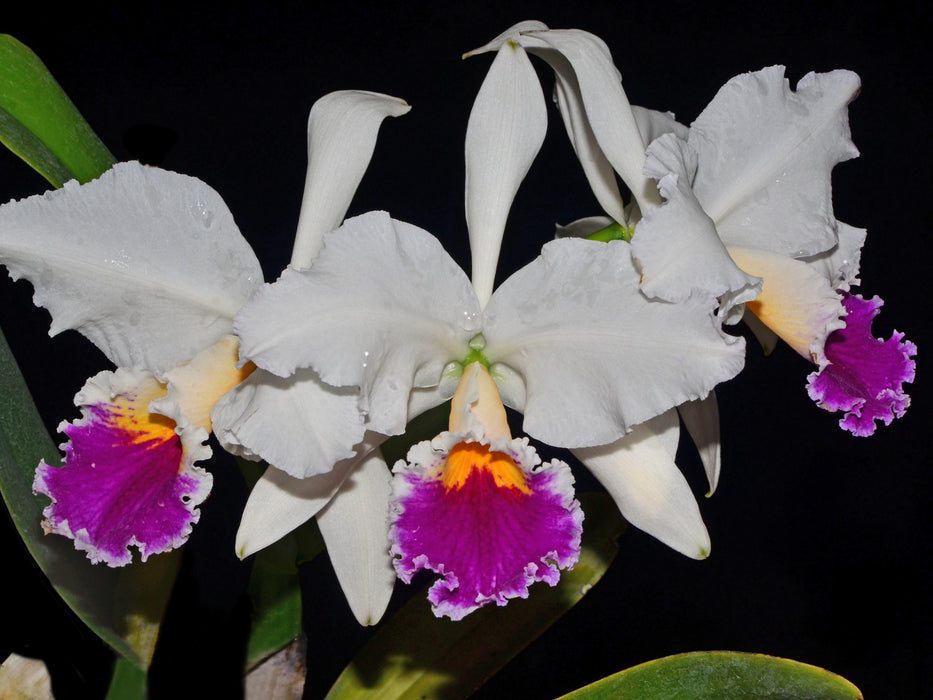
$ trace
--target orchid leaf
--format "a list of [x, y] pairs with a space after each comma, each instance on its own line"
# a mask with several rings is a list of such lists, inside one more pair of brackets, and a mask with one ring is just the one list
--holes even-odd
[[123, 658], [117, 658], [108, 692], [104, 700], [143, 700], [147, 697], [146, 678], [145, 671], [136, 667]]
[[529, 598], [512, 600], [506, 607], [486, 606], [457, 622], [434, 617], [424, 595], [414, 597], [381, 629], [344, 671], [326, 696], [328, 700], [361, 697], [370, 699], [442, 697], [450, 699], [468, 696], [579, 601], [603, 575], [618, 551], [616, 540], [626, 527], [613, 502], [603, 494], [582, 494], [580, 498], [586, 517], [580, 560], [571, 571], [563, 572], [557, 586], [551, 588], [541, 585], [532, 586]]
[[738, 699], [743, 698], [786, 700], [805, 698], [812, 700], [861, 700], [862, 694], [856, 687], [844, 678], [818, 667], [791, 660], [759, 654], [731, 652], [692, 652], [653, 660], [625, 670], [563, 696], [561, 700], [599, 700], [623, 697], [638, 698], [642, 700], [696, 700], [722, 698]]
[[91, 565], [84, 553], [76, 551], [71, 540], [57, 536], [45, 536], [41, 526], [43, 502], [31, 492], [35, 468], [43, 459], [50, 464], [59, 464], [59, 451], [47, 433], [4, 336], [0, 332], [0, 490], [13, 521], [33, 558], [68, 605], [96, 634], [137, 667], [146, 668], [150, 663], [158, 631], [180, 560], [177, 552], [160, 555], [122, 569]]
[[83, 183], [94, 179], [114, 164], [115, 159], [91, 128], [42, 62], [28, 47], [9, 35], [0, 35], [0, 139], [4, 144], [56, 187], [61, 187], [66, 181], [76, 178]]

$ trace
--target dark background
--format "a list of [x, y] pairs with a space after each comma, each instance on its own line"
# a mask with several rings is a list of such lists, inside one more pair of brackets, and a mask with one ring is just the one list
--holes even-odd
[[[334, 89], [358, 88], [398, 95], [414, 106], [410, 114], [384, 123], [373, 161], [349, 214], [380, 208], [435, 233], [459, 262], [469, 264], [463, 209], [463, 139], [470, 107], [492, 58], [485, 55], [462, 62], [460, 56], [522, 18], [593, 31], [608, 42], [632, 103], [673, 111], [690, 123], [725, 81], [735, 74], [782, 62], [793, 85], [809, 70], [852, 69], [862, 76], [863, 92], [850, 109], [850, 123], [861, 157], [836, 167], [834, 198], [837, 218], [870, 231], [863, 254], [861, 291], [887, 301], [875, 335], [903, 329], [921, 348], [909, 414], [869, 439], [853, 438], [807, 398], [804, 385], [810, 365], [783, 346], [767, 359], [751, 341], [744, 374], [718, 389], [722, 414], [723, 468], [720, 490], [708, 500], [696, 457], [685, 448], [682, 460], [712, 537], [712, 554], [705, 562], [690, 561], [634, 529], [622, 538], [620, 554], [602, 582], [575, 608], [480, 691], [478, 697], [552, 697], [641, 661], [683, 651], [725, 649], [764, 652], [820, 665], [848, 677], [870, 698], [927, 697], [933, 687], [933, 604], [931, 600], [931, 463], [927, 449], [929, 314], [931, 191], [929, 13], [918, 4], [734, 4], [539, 3], [412, 3], [322, 10], [283, 4], [261, 9], [248, 3], [74, 7], [55, 13], [44, 7], [0, 15], [0, 31], [11, 33], [37, 52], [117, 158], [142, 157], [204, 180], [221, 193], [272, 281], [287, 261], [304, 183], [306, 116], [314, 99]], [[218, 697], [236, 697], [238, 643], [248, 624], [243, 592], [249, 567], [233, 557], [234, 524], [224, 522], [247, 496], [236, 470], [217, 462], [213, 495], [186, 550], [183, 571], [152, 674], [156, 698], [213, 689]], [[110, 668], [108, 654], [54, 597], [3, 515], [2, 632], [2, 648], [51, 658], [59, 697], [102, 697]], [[76, 415], [71, 396], [107, 362], [87, 341], [71, 332], [49, 341], [47, 314], [30, 306], [31, 288], [3, 277], [0, 320], [50, 428]], [[529, 260], [553, 232], [553, 224], [600, 212], [572, 155], [557, 114], [552, 109], [547, 141], [516, 200], [505, 237], [500, 280]], [[342, 600], [325, 557], [303, 569], [305, 622], [310, 644], [308, 697], [319, 697], [371, 632], [359, 628]], [[5, 150], [0, 153], [0, 200], [47, 190], [45, 182]], [[178, 676], [189, 669], [199, 674], [193, 685]]]

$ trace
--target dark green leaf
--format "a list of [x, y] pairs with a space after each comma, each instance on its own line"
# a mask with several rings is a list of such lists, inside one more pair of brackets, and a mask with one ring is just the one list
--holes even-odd
[[59, 463], [59, 451], [47, 433], [4, 336], [0, 332], [0, 491], [15, 524], [32, 556], [64, 600], [87, 625], [119, 653], [141, 668], [147, 667], [151, 659], [159, 626], [177, 570], [180, 559], [177, 552], [151, 557], [147, 563], [137, 563], [122, 569], [113, 569], [90, 563], [84, 553], [76, 551], [71, 540], [55, 535], [44, 536], [41, 526], [43, 503], [32, 492], [34, 472], [41, 459], [53, 465]]
[[113, 164], [115, 160], [38, 57], [27, 47], [9, 35], [0, 35], [0, 140], [56, 187], [60, 187], [68, 180], [76, 178], [83, 183], [96, 178]]
[[562, 573], [559, 585], [552, 588], [540, 583], [532, 586], [529, 598], [510, 601], [506, 607], [486, 606], [457, 622], [435, 618], [424, 595], [413, 598], [383, 627], [344, 671], [329, 692], [327, 699], [362, 697], [369, 699], [442, 697], [449, 699], [467, 697], [477, 688], [578, 602], [602, 576], [617, 553], [617, 539], [625, 526], [613, 502], [603, 494], [582, 494], [580, 498], [586, 517], [581, 557], [573, 570]]
[[859, 690], [845, 679], [820, 668], [794, 661], [765, 655], [733, 652], [695, 652], [676, 655], [648, 662], [620, 672], [566, 695], [561, 699], [584, 700], [606, 700], [618, 698], [637, 698], [641, 700], [737, 700], [748, 698], [779, 700], [860, 700], [862, 696]]

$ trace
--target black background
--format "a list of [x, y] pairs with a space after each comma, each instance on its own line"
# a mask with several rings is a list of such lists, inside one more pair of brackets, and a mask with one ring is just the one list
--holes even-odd
[[[869, 230], [862, 263], [862, 293], [886, 299], [875, 335], [903, 329], [921, 348], [909, 415], [864, 440], [837, 429], [837, 417], [815, 408], [804, 392], [808, 363], [783, 346], [768, 358], [750, 341], [746, 372], [718, 390], [722, 412], [723, 468], [720, 489], [707, 500], [700, 467], [688, 449], [682, 459], [712, 537], [712, 556], [692, 562], [634, 529], [622, 538], [620, 554], [605, 578], [583, 601], [480, 691], [477, 697], [552, 697], [636, 663], [685, 650], [725, 649], [765, 652], [823, 666], [849, 678], [871, 698], [926, 697], [933, 685], [930, 555], [931, 493], [925, 353], [929, 340], [930, 224], [931, 220], [929, 12], [914, 4], [789, 3], [755, 4], [537, 3], [412, 3], [318, 9], [296, 5], [254, 6], [250, 3], [71, 7], [54, 13], [44, 6], [0, 15], [0, 28], [36, 50], [117, 158], [142, 157], [204, 180], [221, 193], [272, 281], [287, 261], [304, 183], [306, 116], [314, 99], [334, 89], [358, 88], [398, 95], [414, 106], [410, 114], [383, 124], [376, 153], [349, 214], [380, 208], [435, 233], [459, 262], [469, 265], [463, 210], [463, 141], [469, 110], [491, 60], [487, 55], [463, 61], [459, 57], [522, 18], [592, 31], [607, 40], [633, 103], [672, 111], [689, 124], [730, 76], [776, 63], [785, 64], [792, 84], [810, 70], [853, 69], [862, 76], [863, 92], [849, 110], [853, 137], [863, 156], [834, 170], [836, 217]], [[186, 551], [183, 573], [152, 673], [154, 697], [213, 690], [217, 697], [236, 697], [238, 643], [248, 624], [243, 592], [249, 567], [233, 557], [234, 523], [227, 522], [247, 495], [234, 468], [215, 463], [215, 490]], [[52, 658], [58, 697], [102, 697], [109, 673], [107, 653], [53, 595], [4, 517], [2, 644], [0, 648]], [[2, 279], [0, 318], [50, 429], [76, 414], [70, 400], [85, 378], [108, 365], [102, 355], [76, 333], [47, 339], [48, 314], [31, 306], [29, 285]], [[512, 209], [499, 271], [500, 280], [532, 258], [560, 222], [599, 212], [553, 109], [546, 142]], [[370, 632], [358, 627], [340, 596], [327, 561], [303, 569], [305, 622], [310, 644], [308, 697], [320, 697]], [[0, 199], [22, 197], [47, 189], [45, 182], [5, 150], [0, 153]]]

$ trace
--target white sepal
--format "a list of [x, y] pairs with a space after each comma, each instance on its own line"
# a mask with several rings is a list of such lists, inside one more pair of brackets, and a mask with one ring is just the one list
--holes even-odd
[[337, 463], [330, 472], [302, 479], [297, 479], [270, 465], [254, 486], [245, 505], [236, 537], [235, 550], [238, 557], [242, 559], [274, 543], [313, 517], [330, 502], [341, 485], [359, 464], [386, 438], [369, 433], [366, 440], [358, 446], [358, 455]]
[[706, 474], [709, 485], [707, 496], [711, 496], [717, 488], [721, 467], [720, 433], [718, 405], [715, 392], [711, 391], [705, 399], [687, 402], [677, 407], [678, 412], [689, 434], [697, 449]]
[[574, 454], [584, 463], [610, 493], [626, 520], [684, 555], [700, 560], [709, 555], [711, 543], [697, 504], [686, 480], [674, 462], [679, 425], [676, 411], [671, 410], [637, 427], [627, 436], [609, 445], [574, 450]]
[[385, 117], [401, 116], [412, 108], [402, 99], [378, 93], [363, 91], [345, 90], [330, 93], [318, 99], [312, 107], [308, 122], [308, 165], [301, 209], [290, 266], [296, 269], [308, 268], [319, 251], [324, 233], [335, 229], [340, 225], [373, 154], [379, 128]]
[[317, 522], [339, 582], [354, 615], [361, 625], [374, 625], [381, 619], [391, 597], [396, 577], [389, 554], [388, 525], [389, 498], [391, 493], [391, 474], [379, 450], [375, 448], [352, 472], [339, 488], [330, 503], [317, 514]]
[[51, 335], [72, 327], [86, 336], [118, 366], [144, 367], [158, 373], [192, 357], [232, 331], [232, 318], [263, 281], [256, 256], [239, 232], [225, 203], [213, 189], [195, 178], [130, 162], [117, 164], [93, 182], [81, 186], [72, 180], [61, 189], [0, 206], [0, 259], [14, 278], [27, 277], [35, 287], [34, 303], [48, 309], [52, 316]]
[[693, 188], [701, 205], [714, 222], [726, 246], [759, 247], [794, 257], [818, 254], [836, 245], [836, 225], [831, 202], [831, 170], [836, 163], [859, 155], [849, 135], [847, 106], [860, 89], [858, 75], [845, 71], [806, 75], [798, 84], [796, 93], [790, 90], [781, 65], [735, 77], [724, 85], [690, 128], [689, 143], [698, 152], [699, 166]]
[[236, 329], [241, 338], [241, 356], [280, 376], [287, 376], [300, 367], [312, 367], [326, 383], [341, 387], [361, 387], [360, 408], [367, 413], [369, 429], [386, 434], [403, 433], [407, 420], [408, 395], [413, 387], [436, 386], [447, 361], [462, 358], [468, 350], [467, 343], [479, 330], [479, 306], [467, 277], [433, 236], [415, 226], [390, 219], [386, 212], [373, 212], [347, 220], [341, 228], [325, 237], [325, 246], [311, 269], [303, 272], [287, 270], [275, 284], [264, 286], [236, 318]]
[[639, 290], [639, 275], [631, 259], [630, 245], [620, 240], [605, 243], [569, 238], [548, 242], [537, 259], [514, 274], [497, 289], [485, 311], [486, 357], [493, 363], [502, 362], [524, 378], [526, 390], [524, 431], [554, 446], [579, 447], [607, 444], [621, 437], [631, 427], [681, 403], [705, 396], [716, 384], [734, 376], [743, 367], [744, 341], [722, 333], [707, 303], [691, 299], [679, 304], [650, 301]]
[[481, 306], [485, 305], [492, 293], [496, 268], [507, 217], [516, 193], [543, 142], [547, 125], [546, 106], [537, 76], [523, 48], [508, 40], [501, 47], [479, 91], [469, 118], [465, 143], [466, 169], [465, 205], [472, 260], [472, 281]]
[[296, 478], [306, 478], [329, 471], [336, 462], [352, 457], [355, 453], [353, 448], [364, 436], [363, 421], [358, 409], [357, 393], [354, 389], [332, 387], [323, 383], [312, 370], [302, 369], [286, 379], [258, 369], [244, 381], [225, 394], [215, 405], [212, 412], [215, 434], [225, 450], [249, 459], [262, 459]]
[[[585, 111], [586, 118], [602, 152], [632, 192], [642, 212], [661, 201], [654, 183], [643, 174], [645, 147], [628, 99], [622, 87], [618, 71], [613, 63], [609, 49], [599, 37], [580, 30], [569, 29], [533, 33], [534, 38], [544, 42], [563, 56], [572, 66], [579, 89], [579, 99]], [[547, 53], [541, 53], [542, 58], [548, 60]]]

